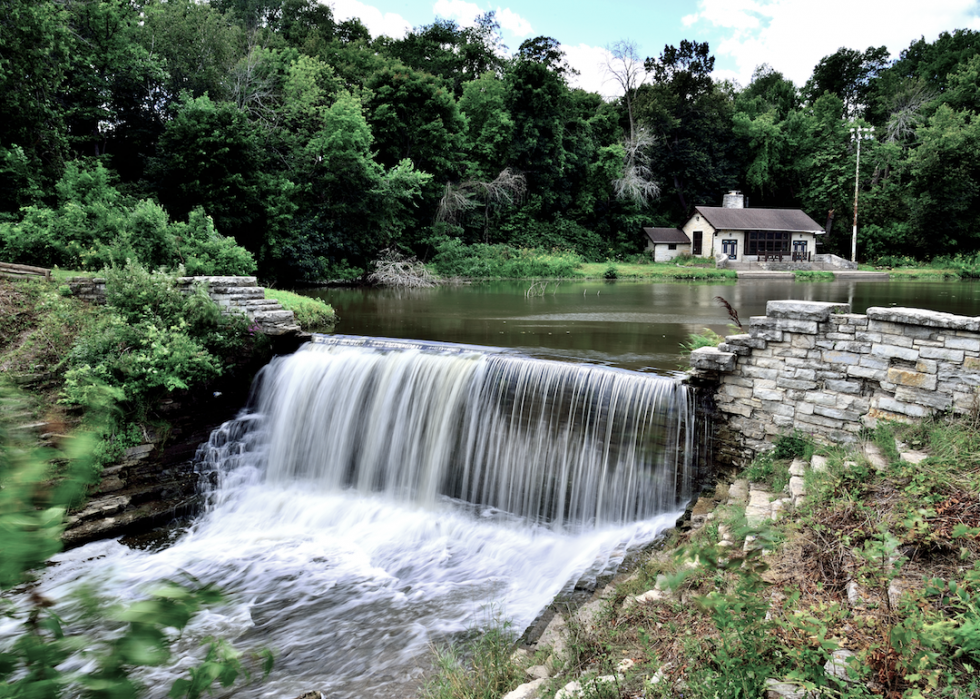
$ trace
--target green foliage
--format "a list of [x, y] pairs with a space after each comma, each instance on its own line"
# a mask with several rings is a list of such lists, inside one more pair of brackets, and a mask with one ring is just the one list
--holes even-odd
[[606, 280], [614, 280], [618, 278], [618, 274], [617, 269], [615, 265], [610, 265], [605, 271], [603, 275]]
[[835, 276], [833, 272], [825, 271], [798, 270], [794, 272], [794, 277], [795, 281], [807, 282], [826, 281], [835, 281]]
[[[213, 587], [169, 582], [150, 590], [143, 600], [127, 604], [102, 600], [90, 590], [82, 590], [76, 604], [80, 614], [69, 627], [51, 608], [54, 602], [34, 593], [19, 607], [10, 606], [5, 612], [7, 623], [5, 646], [0, 651], [0, 677], [5, 695], [14, 698], [80, 696], [96, 699], [137, 699], [143, 690], [131, 676], [136, 667], [162, 665], [170, 660], [171, 630], [181, 631], [203, 606], [222, 602], [222, 595]], [[95, 434], [87, 433], [68, 438], [61, 450], [32, 448], [33, 436], [13, 428], [8, 418], [21, 410], [21, 398], [5, 387], [0, 390], [0, 532], [0, 591], [31, 580], [34, 570], [60, 549], [65, 512], [97, 477], [93, 453]], [[202, 665], [191, 670], [191, 680], [177, 680], [170, 696], [196, 699], [217, 680], [228, 687], [243, 670], [239, 654], [223, 641], [213, 641]], [[98, 637], [88, 637], [74, 629], [102, 619], [114, 625], [113, 633]], [[81, 670], [67, 668], [66, 662], [84, 652], [85, 662]], [[51, 465], [56, 459], [62, 465], [57, 472]]]
[[794, 431], [791, 435], [781, 435], [775, 442], [775, 446], [772, 452], [775, 459], [788, 459], [797, 458], [808, 459], [813, 454], [814, 448], [814, 444], [812, 438], [798, 431]]
[[300, 295], [289, 291], [267, 288], [265, 292], [267, 298], [275, 299], [287, 310], [293, 311], [297, 322], [306, 332], [328, 332], [332, 330], [337, 320], [335, 312], [331, 306], [318, 299]]
[[20, 223], [0, 223], [0, 256], [13, 262], [43, 266], [60, 266], [75, 269], [98, 270], [107, 265], [120, 265], [131, 259], [151, 268], [174, 268], [179, 264], [185, 264], [190, 275], [250, 274], [255, 268], [254, 259], [250, 253], [216, 231], [212, 220], [199, 208], [190, 212], [187, 223], [172, 223], [166, 211], [152, 200], [130, 202], [113, 184], [111, 174], [98, 160], [90, 164], [80, 161], [72, 161], [57, 186], [60, 204], [56, 209], [33, 206], [25, 207]]
[[686, 355], [693, 351], [702, 347], [716, 347], [724, 341], [723, 337], [709, 328], [704, 328], [704, 333], [690, 333], [688, 342], [680, 344], [682, 353]]
[[512, 658], [513, 649], [516, 638], [506, 624], [496, 622], [476, 631], [459, 646], [451, 645], [439, 650], [436, 661], [437, 672], [424, 686], [418, 695], [423, 699], [495, 699], [520, 684], [523, 678], [523, 671]]
[[570, 252], [557, 252], [548, 253], [534, 249], [514, 249], [504, 245], [493, 245], [479, 244], [467, 246], [457, 239], [450, 239], [437, 244], [437, 253], [432, 261], [433, 266], [440, 275], [448, 277], [493, 278], [571, 277], [582, 260], [578, 255]]
[[63, 392], [63, 402], [73, 405], [86, 405], [96, 388], [104, 383], [116, 392], [138, 419], [157, 396], [217, 377], [223, 370], [222, 356], [241, 349], [247, 336], [247, 322], [238, 316], [224, 318], [204, 289], [199, 287], [186, 295], [177, 288], [175, 276], [160, 272], [150, 272], [130, 261], [126, 266], [106, 269], [106, 306], [100, 310], [94, 323], [81, 334], [71, 352]]

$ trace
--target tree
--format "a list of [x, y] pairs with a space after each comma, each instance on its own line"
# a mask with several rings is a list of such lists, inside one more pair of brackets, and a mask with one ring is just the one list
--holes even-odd
[[389, 168], [394, 166], [404, 159], [412, 161], [416, 167], [433, 175], [437, 181], [444, 182], [458, 177], [461, 171], [460, 165], [464, 124], [452, 92], [442, 79], [403, 66], [395, 65], [375, 73], [366, 84], [372, 95], [366, 105], [380, 163]]
[[844, 47], [832, 54], [821, 59], [803, 89], [803, 94], [806, 100], [812, 103], [826, 92], [837, 95], [843, 102], [844, 111], [843, 116], [854, 118], [865, 113], [872, 104], [871, 99], [874, 87], [874, 82], [889, 65], [889, 53], [886, 46], [868, 48], [864, 53]]
[[68, 149], [64, 107], [59, 98], [69, 69], [73, 40], [67, 25], [67, 11], [61, 3], [33, 0], [1, 0], [0, 5], [0, 98], [0, 212], [15, 212], [22, 206], [36, 201], [43, 189], [60, 176]]
[[466, 128], [463, 149], [467, 157], [465, 178], [469, 179], [490, 180], [506, 166], [513, 137], [514, 123], [506, 106], [506, 83], [493, 73], [488, 72], [463, 85], [463, 93], [458, 103], [461, 115], [465, 118]]
[[213, 217], [217, 230], [232, 237], [261, 260], [265, 241], [283, 227], [294, 209], [288, 197], [292, 185], [268, 165], [268, 154], [263, 151], [261, 138], [255, 126], [249, 122], [245, 114], [231, 103], [213, 101], [207, 96], [185, 99], [174, 119], [168, 124], [159, 141], [158, 154], [151, 164], [149, 176], [163, 203], [173, 218], [185, 218], [195, 207], [201, 207]]
[[661, 201], [659, 212], [662, 218], [677, 221], [686, 219], [695, 204], [716, 204], [721, 192], [738, 186], [739, 154], [732, 136], [732, 119], [734, 112], [734, 91], [729, 87], [713, 83], [710, 74], [714, 64], [708, 44], [683, 40], [678, 47], [667, 46], [658, 58], [646, 58], [645, 68], [652, 81], [639, 87], [636, 100], [637, 119], [656, 139], [651, 153], [651, 168], [676, 195], [672, 202]]
[[606, 71], [616, 82], [624, 94], [622, 99], [627, 111], [629, 128], [623, 142], [623, 170], [621, 175], [613, 180], [613, 186], [618, 199], [633, 201], [641, 206], [660, 196], [660, 188], [653, 180], [653, 174], [650, 167], [650, 156], [647, 151], [654, 143], [654, 137], [648, 130], [637, 128], [633, 107], [636, 90], [644, 78], [643, 65], [640, 61], [635, 42], [627, 41], [617, 41], [608, 49], [609, 55], [606, 65]]
[[488, 72], [499, 73], [502, 69], [500, 27], [494, 12], [490, 11], [478, 17], [473, 27], [459, 27], [454, 20], [437, 20], [433, 24], [416, 28], [404, 38], [389, 43], [386, 47], [387, 54], [415, 70], [429, 73], [445, 80], [452, 88], [457, 97], [461, 96], [463, 84]]
[[506, 93], [506, 108], [514, 124], [513, 135], [508, 163], [527, 178], [529, 195], [536, 197], [541, 203], [541, 214], [548, 216], [558, 209], [567, 207], [571, 202], [561, 191], [561, 181], [565, 175], [565, 152], [563, 144], [565, 114], [569, 103], [569, 92], [563, 76], [569, 71], [558, 42], [548, 37], [537, 37], [523, 42], [516, 58], [505, 75]]

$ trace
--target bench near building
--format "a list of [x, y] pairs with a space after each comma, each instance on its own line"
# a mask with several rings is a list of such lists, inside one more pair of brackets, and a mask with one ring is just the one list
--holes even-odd
[[732, 266], [742, 262], [787, 262], [807, 264], [814, 262], [818, 238], [827, 234], [825, 229], [799, 209], [746, 209], [744, 196], [740, 192], [734, 191], [724, 195], [722, 207], [697, 206], [693, 215], [682, 228], [644, 228], [648, 240], [647, 249], [657, 262], [668, 261], [684, 251], [696, 257], [713, 258], [722, 266]]

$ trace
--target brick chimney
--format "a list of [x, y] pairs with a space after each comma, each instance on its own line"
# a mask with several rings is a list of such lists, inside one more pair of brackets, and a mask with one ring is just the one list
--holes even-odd
[[736, 209], [745, 208], [745, 199], [741, 192], [736, 190], [733, 190], [723, 196], [723, 208]]

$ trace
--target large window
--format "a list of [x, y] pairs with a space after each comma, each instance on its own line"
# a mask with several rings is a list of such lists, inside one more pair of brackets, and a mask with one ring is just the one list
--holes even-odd
[[747, 255], [789, 253], [790, 237], [789, 232], [783, 231], [747, 231]]

